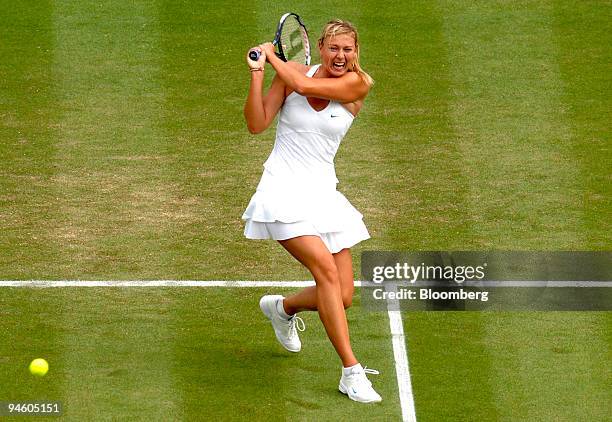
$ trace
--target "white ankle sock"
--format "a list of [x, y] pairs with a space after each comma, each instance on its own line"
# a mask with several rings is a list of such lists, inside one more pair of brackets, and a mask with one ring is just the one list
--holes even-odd
[[281, 317], [287, 320], [289, 320], [292, 316], [287, 314], [284, 309], [283, 304], [283, 302], [284, 298], [282, 298], [278, 300], [276, 304], [277, 311]]
[[351, 374], [353, 369], [357, 369], [361, 370], [363, 369], [360, 363], [358, 363], [350, 367], [343, 367], [343, 375], [347, 376]]

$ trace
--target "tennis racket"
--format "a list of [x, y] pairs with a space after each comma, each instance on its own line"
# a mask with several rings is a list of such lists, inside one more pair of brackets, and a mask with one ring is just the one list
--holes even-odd
[[[280, 19], [276, 32], [274, 40], [272, 42], [276, 47], [278, 51], [276, 53], [277, 57], [286, 62], [289, 60], [302, 63], [309, 65], [311, 61], [309, 40], [306, 28], [301, 19], [296, 13], [286, 13]], [[249, 52], [249, 58], [255, 62], [259, 59], [261, 52], [257, 50], [253, 50]]]

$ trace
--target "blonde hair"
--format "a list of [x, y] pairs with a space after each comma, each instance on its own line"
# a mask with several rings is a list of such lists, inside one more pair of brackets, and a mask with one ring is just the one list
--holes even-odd
[[338, 35], [349, 34], [354, 38], [355, 44], [355, 58], [352, 64], [352, 69], [349, 70], [356, 72], [364, 81], [369, 86], [373, 85], [374, 81], [361, 67], [359, 61], [359, 53], [360, 49], [359, 46], [357, 29], [355, 27], [351, 22], [345, 21], [339, 19], [335, 19], [328, 22], [324, 27], [321, 36], [318, 41], [319, 48], [322, 48], [326, 39]]

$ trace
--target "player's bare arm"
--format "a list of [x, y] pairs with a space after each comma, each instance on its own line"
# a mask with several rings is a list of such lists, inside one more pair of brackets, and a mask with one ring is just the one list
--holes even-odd
[[244, 109], [244, 114], [249, 132], [253, 134], [257, 134], [262, 132], [270, 126], [283, 103], [285, 98], [285, 83], [277, 76], [274, 78], [270, 88], [266, 94], [263, 94], [264, 76], [264, 67], [266, 59], [265, 53], [262, 53], [258, 60], [254, 61], [249, 58], [248, 53], [246, 59], [251, 71], [251, 80], [248, 97]]
[[274, 55], [274, 46], [270, 43], [266, 43], [259, 46], [265, 53], [268, 61], [285, 84], [300, 95], [338, 101], [342, 103], [352, 103], [364, 98], [369, 91], [369, 87], [363, 79], [355, 72], [348, 72], [339, 77], [323, 78], [308, 78], [294, 67], [287, 64]]

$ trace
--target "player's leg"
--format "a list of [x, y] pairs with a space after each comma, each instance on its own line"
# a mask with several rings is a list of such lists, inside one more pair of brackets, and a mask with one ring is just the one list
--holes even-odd
[[353, 400], [364, 403], [377, 402], [383, 400], [373, 388], [371, 383], [368, 379], [366, 373], [375, 371], [367, 370], [359, 364], [353, 354], [350, 342], [342, 295], [341, 278], [346, 288], [350, 284], [350, 288], [345, 290], [345, 303], [349, 292], [351, 300], [353, 289], [352, 262], [348, 248], [332, 256], [320, 238], [312, 236], [304, 236], [280, 242], [290, 253], [311, 271], [315, 279], [316, 285], [316, 302], [320, 318], [330, 339], [343, 363], [342, 375], [339, 384], [339, 390]]
[[[339, 274], [342, 296], [343, 305], [345, 309], [351, 306], [354, 289], [354, 284], [352, 263], [352, 259], [350, 249], [342, 249], [339, 253], [332, 254]], [[304, 289], [293, 295], [286, 297], [283, 301], [283, 305], [285, 312], [290, 316], [302, 311], [314, 311], [318, 310], [317, 303], [317, 297], [316, 286], [312, 286]]]
[[333, 254], [334, 260], [339, 274], [342, 292], [342, 300], [345, 309], [349, 308], [352, 304], [354, 289], [353, 264], [350, 249], [346, 248], [335, 254]]
[[[368, 379], [366, 373], [378, 373], [378, 371], [363, 368], [360, 364], [350, 367], [343, 367], [342, 374], [339, 384], [339, 390], [353, 400], [365, 403], [378, 402], [382, 400], [379, 394], [373, 389], [371, 382]], [[343, 303], [346, 308], [351, 306], [354, 289], [353, 271], [351, 254], [349, 249], [345, 249], [333, 255], [338, 270], [342, 286]]]
[[302, 236], [280, 241], [284, 248], [310, 271], [316, 281], [316, 306], [321, 320], [329, 338], [341, 359], [345, 368], [355, 365], [357, 361], [353, 353], [350, 343], [347, 321], [342, 299], [342, 290], [340, 284], [340, 275], [334, 258], [321, 239], [317, 236]]

